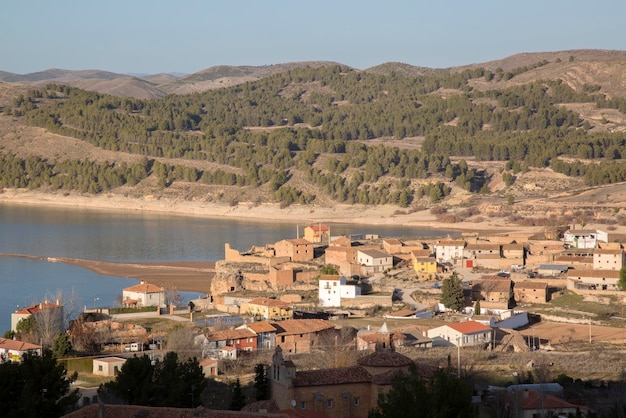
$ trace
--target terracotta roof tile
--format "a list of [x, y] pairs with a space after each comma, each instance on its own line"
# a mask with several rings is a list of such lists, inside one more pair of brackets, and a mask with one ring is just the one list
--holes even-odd
[[271, 324], [277, 329], [277, 335], [284, 335], [303, 334], [322, 331], [323, 330], [335, 328], [333, 323], [320, 319], [290, 319]]
[[127, 288], [122, 289], [125, 291], [145, 294], [146, 293], [159, 293], [163, 291], [163, 288], [160, 287], [153, 284], [147, 283], [144, 282]]
[[229, 330], [216, 331], [211, 333], [206, 334], [207, 341], [219, 341], [235, 339], [247, 338], [256, 337], [255, 333], [247, 329], [233, 329]]
[[0, 338], [0, 349], [23, 351], [41, 349], [42, 347], [38, 345], [18, 340], [9, 339], [5, 338]]
[[269, 323], [265, 321], [261, 321], [257, 322], [253, 322], [246, 325], [247, 328], [258, 334], [259, 333], [272, 332], [276, 332], [276, 328], [275, 328]]
[[567, 271], [567, 277], [570, 278], [584, 277], [599, 278], [606, 278], [619, 279], [619, 270], [578, 270], [574, 269], [574, 270], [571, 269]]
[[273, 307], [288, 308], [289, 306], [288, 304], [284, 302], [279, 300], [261, 297], [260, 298], [256, 298], [249, 301], [248, 304], [252, 304], [262, 306], [269, 307]]
[[294, 386], [298, 387], [299, 386], [303, 387], [325, 385], [332, 385], [369, 382], [371, 378], [371, 376], [364, 367], [357, 366], [353, 366], [351, 367], [330, 369], [314, 370], [310, 370], [297, 372], [293, 382]]
[[491, 327], [487, 326], [475, 321], [466, 321], [457, 323], [447, 324], [447, 326], [455, 330], [464, 334], [469, 334], [478, 332], [491, 331]]

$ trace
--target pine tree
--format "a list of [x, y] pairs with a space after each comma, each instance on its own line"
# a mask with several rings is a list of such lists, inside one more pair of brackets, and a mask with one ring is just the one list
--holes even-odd
[[455, 311], [459, 311], [466, 305], [464, 300], [462, 282], [454, 272], [449, 278], [443, 280], [441, 296], [441, 302], [446, 308], [451, 309]]
[[233, 388], [231, 400], [229, 408], [231, 410], [240, 411], [246, 404], [246, 400], [245, 395], [243, 392], [239, 378], [238, 377]]

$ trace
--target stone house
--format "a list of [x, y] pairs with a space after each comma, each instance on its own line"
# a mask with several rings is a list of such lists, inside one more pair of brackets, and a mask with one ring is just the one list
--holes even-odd
[[260, 298], [256, 298], [246, 302], [242, 302], [240, 306], [240, 314], [249, 315], [255, 317], [260, 317], [267, 320], [276, 320], [289, 319], [293, 317], [293, 311], [290, 305], [280, 300], [261, 297]]
[[218, 360], [213, 358], [205, 358], [201, 360], [200, 359], [199, 364], [203, 371], [205, 377], [214, 377], [218, 376], [219, 371], [218, 370]]
[[335, 331], [335, 326], [331, 322], [319, 319], [291, 319], [272, 324], [276, 330], [276, 346], [281, 347], [284, 352], [294, 354], [307, 353], [324, 341], [334, 341]]
[[331, 418], [356, 417], [367, 417], [370, 410], [377, 405], [378, 394], [389, 392], [395, 375], [399, 372], [406, 372], [413, 361], [409, 358], [391, 350], [381, 350], [359, 359], [356, 366], [341, 368], [298, 371], [293, 361], [284, 358], [279, 346], [273, 356], [269, 373], [272, 397], [280, 409], [293, 408], [297, 410], [315, 411]]
[[567, 288], [571, 290], [604, 291], [619, 291], [618, 280], [619, 282], [619, 271], [615, 270], [569, 270], [567, 273]]
[[513, 281], [503, 278], [490, 278], [486, 279], [474, 281], [471, 290], [472, 301], [480, 301], [481, 308], [502, 309], [508, 309], [512, 307], [514, 303]]
[[[231, 329], [229, 330], [217, 331], [197, 336], [195, 342], [202, 345], [203, 357], [216, 357], [220, 358], [224, 355], [223, 348], [229, 348], [226, 352], [230, 358], [236, 357], [239, 352], [251, 352], [257, 350], [257, 335], [253, 332], [247, 329]], [[235, 353], [231, 352], [234, 348]]]
[[539, 281], [529, 280], [525, 280], [523, 281], [516, 281], [514, 284], [514, 292], [516, 303], [547, 303], [549, 300], [548, 283]]
[[310, 261], [314, 259], [314, 249], [312, 244], [308, 240], [300, 238], [301, 239], [285, 239], [274, 244], [275, 254], [278, 257], [289, 257], [291, 261]]
[[340, 273], [349, 277], [355, 274], [360, 274], [360, 267], [358, 264], [358, 249], [355, 247], [347, 247], [336, 245], [331, 245], [325, 249], [325, 263], [334, 265], [338, 267]]
[[626, 256], [623, 248], [596, 248], [593, 252], [593, 270], [619, 270], [625, 266]]

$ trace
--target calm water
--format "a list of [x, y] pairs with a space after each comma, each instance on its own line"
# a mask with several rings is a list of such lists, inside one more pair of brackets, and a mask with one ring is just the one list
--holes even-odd
[[[48, 257], [64, 257], [119, 262], [176, 261], [215, 261], [223, 258], [225, 242], [239, 250], [245, 250], [252, 246], [275, 242], [285, 238], [295, 238], [298, 225], [289, 223], [274, 223], [213, 219], [167, 215], [2, 205], [0, 203], [0, 253], [34, 255]], [[0, 332], [10, 329], [10, 313], [20, 306], [26, 306], [54, 296], [61, 292], [65, 298], [74, 295], [76, 310], [80, 311], [85, 306], [113, 306], [122, 289], [138, 282], [133, 280], [100, 275], [79, 267], [22, 258], [0, 257]], [[331, 227], [332, 235], [367, 233], [376, 233], [382, 236], [419, 236], [424, 237], [444, 235], [450, 231], [419, 230], [403, 227], [348, 225], [338, 225]], [[186, 298], [197, 297], [196, 293], [183, 292]], [[299, 224], [301, 234], [306, 223]]]

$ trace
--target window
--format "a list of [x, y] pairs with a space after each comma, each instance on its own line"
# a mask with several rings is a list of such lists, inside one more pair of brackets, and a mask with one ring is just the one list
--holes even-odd
[[354, 397], [354, 406], [359, 406], [360, 404], [360, 398], [358, 397]]
[[333, 408], [333, 399], [328, 399], [327, 402], [327, 407], [329, 408]]
[[102, 372], [103, 370], [103, 365], [98, 365], [98, 371]]
[[301, 409], [306, 409], [306, 401], [301, 401], [300, 406]]

